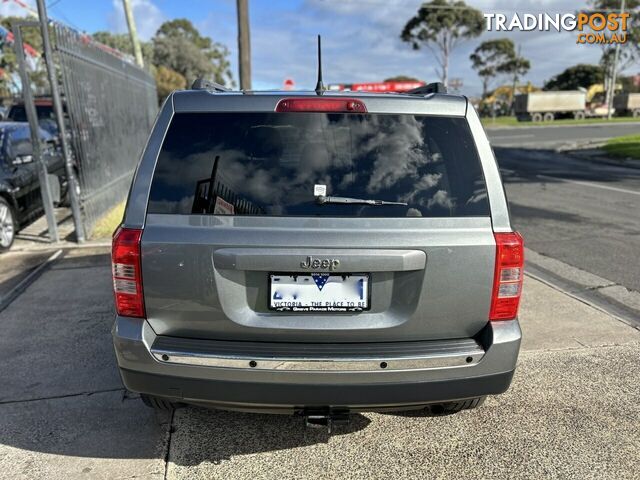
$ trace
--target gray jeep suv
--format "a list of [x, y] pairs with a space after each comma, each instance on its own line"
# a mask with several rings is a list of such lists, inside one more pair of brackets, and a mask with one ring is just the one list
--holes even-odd
[[523, 240], [511, 227], [507, 202], [494, 156], [474, 108], [465, 97], [441, 93], [393, 94], [290, 92], [226, 92], [213, 87], [172, 93], [162, 107], [133, 180], [122, 225], [114, 234], [112, 260], [117, 315], [112, 335], [123, 384], [155, 408], [170, 408], [179, 403], [201, 404], [224, 409], [326, 416], [353, 411], [429, 408], [432, 412], [452, 412], [477, 406], [487, 395], [503, 393], [510, 385], [522, 339], [517, 317], [523, 274]]

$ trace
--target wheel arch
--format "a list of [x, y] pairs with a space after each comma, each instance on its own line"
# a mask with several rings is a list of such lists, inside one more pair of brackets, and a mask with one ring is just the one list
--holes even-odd
[[0, 197], [6, 200], [12, 208], [17, 214], [17, 202], [14, 194], [13, 193], [11, 188], [5, 182], [0, 182]]

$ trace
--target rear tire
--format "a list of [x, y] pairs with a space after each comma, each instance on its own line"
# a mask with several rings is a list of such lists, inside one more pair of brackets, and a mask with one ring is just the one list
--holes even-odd
[[160, 411], [171, 412], [180, 406], [179, 405], [166, 399], [152, 396], [144, 394], [139, 394], [142, 401], [146, 406], [154, 409]]
[[638, 110], [633, 110], [632, 114], [633, 118], [639, 118], [640, 116], [640, 109], [636, 109]]
[[8, 251], [11, 247], [14, 241], [17, 228], [15, 216], [12, 208], [6, 200], [5, 198], [0, 197], [0, 253]]
[[544, 122], [550, 122], [554, 121], [555, 117], [553, 113], [551, 112], [546, 112], [543, 117]]
[[543, 119], [543, 115], [540, 113], [536, 112], [531, 115], [531, 118], [532, 122], [541, 122]]

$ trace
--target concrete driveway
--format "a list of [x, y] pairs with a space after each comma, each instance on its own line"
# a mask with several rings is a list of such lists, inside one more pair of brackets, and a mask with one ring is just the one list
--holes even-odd
[[521, 317], [524, 334], [523, 350], [512, 388], [504, 395], [489, 399], [480, 409], [446, 417], [430, 418], [415, 414], [356, 414], [351, 422], [330, 435], [325, 431], [305, 429], [300, 418], [220, 412], [194, 408], [180, 409], [172, 417], [154, 413], [123, 390], [115, 366], [110, 337], [112, 314], [108, 255], [105, 250], [77, 249], [60, 258], [0, 314], [0, 478], [110, 478], [281, 478], [586, 478], [637, 479], [640, 471], [640, 355], [640, 331], [528, 277]]

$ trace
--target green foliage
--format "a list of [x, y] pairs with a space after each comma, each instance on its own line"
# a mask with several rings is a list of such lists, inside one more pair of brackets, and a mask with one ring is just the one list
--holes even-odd
[[[12, 80], [13, 75], [17, 78], [19, 74], [17, 58], [15, 53], [13, 44], [0, 42], [1, 47], [0, 52], [0, 67], [7, 73], [0, 78], [0, 95], [9, 96], [18, 90], [19, 84]], [[48, 86], [47, 75], [43, 62], [38, 62], [36, 70], [29, 73], [33, 86], [40, 94]], [[42, 39], [39, 28], [35, 27], [22, 28], [23, 41], [28, 44], [41, 53], [42, 51]], [[26, 20], [26, 18], [9, 16], [0, 18], [0, 24], [7, 29], [11, 31], [13, 22]]]
[[161, 101], [173, 91], [186, 88], [187, 84], [186, 79], [179, 73], [161, 64], [155, 71], [155, 76], [159, 100]]
[[420, 80], [414, 77], [403, 75], [399, 75], [391, 77], [390, 77], [383, 80], [383, 82], [419, 82]]
[[615, 157], [640, 159], [640, 135], [627, 135], [629, 136], [617, 137], [609, 140], [603, 147], [608, 154]]
[[[640, 61], [640, 0], [626, 0], [625, 12], [630, 13], [630, 17], [627, 21], [627, 29], [628, 39], [626, 43], [620, 45], [620, 49], [618, 67], [618, 72], [622, 71], [634, 64]], [[589, 3], [590, 10], [594, 12], [601, 12], [605, 14], [619, 11], [621, 5], [619, 0], [591, 0]], [[603, 51], [600, 63], [606, 72], [611, 70], [613, 63], [616, 44], [601, 45]]]
[[514, 79], [514, 84], [521, 77], [525, 75], [531, 67], [529, 60], [519, 56], [517, 56], [510, 60], [501, 66], [497, 71], [508, 75]]
[[476, 70], [483, 83], [483, 99], [487, 96], [491, 81], [500, 73], [507, 73], [514, 67], [513, 63], [517, 58], [515, 46], [512, 40], [508, 39], [496, 39], [483, 42], [478, 46], [470, 56], [472, 63], [472, 68]]
[[554, 76], [544, 84], [543, 90], [575, 90], [580, 87], [587, 88], [594, 84], [601, 83], [604, 81], [604, 71], [602, 67], [597, 65], [583, 64], [579, 64], [574, 66], [569, 67], [559, 74]]
[[[116, 34], [105, 31], [98, 31], [91, 35], [96, 41], [115, 49], [133, 56], [134, 54], [130, 34]], [[140, 42], [141, 44], [142, 53], [145, 64], [150, 64], [153, 58], [153, 46], [151, 42]]]
[[176, 19], [162, 24], [152, 40], [153, 46], [153, 63], [167, 67], [183, 76], [190, 83], [198, 77], [204, 77], [219, 83], [233, 85], [232, 76], [228, 59], [229, 51], [226, 46], [215, 42], [210, 37], [202, 36], [188, 19]]
[[427, 3], [423, 3], [416, 15], [407, 22], [401, 33], [400, 38], [405, 42], [409, 43], [417, 51], [422, 45], [431, 51], [440, 67], [438, 74], [445, 86], [448, 82], [449, 59], [454, 49], [462, 42], [480, 36], [484, 29], [485, 23], [482, 12], [474, 8], [467, 6], [463, 0], [433, 0]]
[[[142, 51], [145, 64], [152, 72], [156, 78], [158, 95], [161, 102], [173, 90], [184, 88], [197, 77], [204, 77], [220, 83], [233, 85], [232, 76], [228, 59], [229, 52], [225, 45], [214, 42], [211, 38], [201, 35], [191, 22], [186, 19], [176, 19], [162, 24], [157, 31], [155, 36], [148, 42], [141, 42]], [[129, 34], [116, 34], [101, 31], [93, 34], [93, 38], [106, 45], [126, 53], [134, 54]]]

